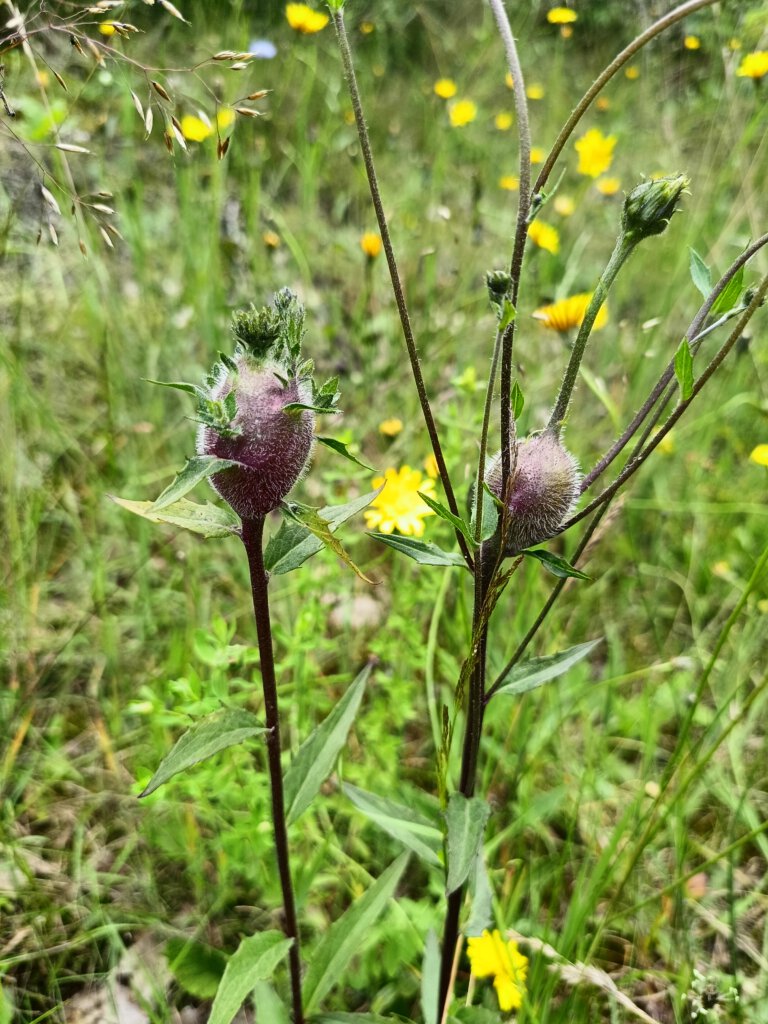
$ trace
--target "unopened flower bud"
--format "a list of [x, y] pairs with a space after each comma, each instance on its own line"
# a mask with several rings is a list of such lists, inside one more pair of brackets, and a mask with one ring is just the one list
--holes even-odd
[[[528, 438], [517, 444], [516, 457], [512, 459], [512, 471], [507, 503], [510, 514], [506, 538], [505, 555], [514, 555], [553, 536], [572, 512], [578, 497], [579, 473], [576, 461], [563, 445], [555, 431], [548, 430], [541, 434]], [[497, 497], [501, 498], [502, 470], [500, 453], [494, 458], [487, 475], [488, 487]]]
[[503, 270], [494, 270], [486, 273], [486, 283], [488, 290], [490, 300], [492, 304], [500, 304], [508, 294], [511, 287], [511, 277], [509, 273]]
[[662, 233], [677, 209], [677, 204], [683, 192], [688, 188], [689, 180], [685, 175], [679, 174], [643, 182], [634, 188], [625, 199], [622, 217], [622, 228], [628, 241], [637, 242], [646, 237]]

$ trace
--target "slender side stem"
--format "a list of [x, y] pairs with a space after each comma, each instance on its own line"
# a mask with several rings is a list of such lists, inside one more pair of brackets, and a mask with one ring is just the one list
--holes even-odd
[[623, 232], [617, 240], [614, 250], [599, 280], [578, 332], [558, 395], [547, 428], [559, 432], [568, 410], [578, 375], [579, 368], [597, 315], [607, 296], [609, 290], [619, 271], [635, 248], [636, 242], [629, 239]]
[[263, 558], [263, 540], [264, 516], [242, 521], [242, 538], [248, 558], [251, 580], [253, 604], [257, 630], [267, 729], [267, 747], [275, 844], [284, 908], [284, 929], [286, 936], [293, 940], [289, 955], [294, 1024], [304, 1024], [301, 990], [300, 942], [290, 868], [281, 764], [281, 747], [277, 693], [268, 596], [268, 577]]
[[[423, 415], [450, 511], [456, 516], [460, 515], [446, 465], [422, 373], [407, 306], [381, 196], [350, 47], [341, 10], [331, 10], [345, 76], [353, 109], [371, 196], [386, 257], [402, 330]], [[456, 529], [456, 537], [463, 556], [469, 568], [473, 570], [473, 560], [465, 539], [460, 531]]]
[[[509, 70], [513, 80], [519, 144], [519, 180], [517, 221], [510, 267], [511, 284], [510, 293], [512, 304], [517, 305], [531, 203], [530, 174], [530, 156], [531, 144], [529, 120], [524, 80], [515, 42], [503, 0], [490, 0], [490, 5], [504, 45]], [[501, 494], [506, 495], [511, 471], [512, 419], [510, 404], [510, 397], [512, 386], [512, 361], [517, 318], [503, 332], [502, 347], [500, 409], [501, 445]]]

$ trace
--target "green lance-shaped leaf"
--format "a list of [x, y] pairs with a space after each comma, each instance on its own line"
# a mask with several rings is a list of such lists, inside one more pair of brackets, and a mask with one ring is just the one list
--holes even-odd
[[284, 501], [281, 506], [284, 513], [294, 519], [299, 525], [304, 527], [354, 571], [359, 578], [368, 583], [373, 583], [358, 567], [338, 540], [333, 535], [332, 523], [322, 515], [321, 510], [296, 502]]
[[[277, 533], [271, 537], [265, 548], [264, 560], [267, 571], [274, 575], [286, 573], [292, 571], [323, 548], [323, 541], [291, 518], [282, 523]], [[375, 490], [340, 506], [327, 506], [319, 509], [319, 514], [327, 523], [332, 533], [344, 522], [368, 506], [382, 490], [383, 486]]]
[[322, 723], [316, 727], [298, 751], [284, 777], [285, 801], [287, 809], [286, 823], [292, 824], [309, 805], [334, 766], [337, 757], [346, 742], [348, 734], [360, 705], [371, 670], [371, 665], [367, 665], [350, 686], [341, 699]]
[[543, 549], [525, 549], [522, 554], [537, 560], [543, 565], [545, 569], [553, 575], [560, 578], [572, 578], [586, 580], [592, 579], [588, 575], [572, 566], [567, 560], [550, 552]]
[[702, 295], [707, 299], [712, 289], [710, 270], [696, 250], [690, 247], [690, 272], [693, 283]]
[[227, 957], [219, 950], [196, 941], [179, 938], [172, 938], [166, 943], [164, 951], [170, 972], [177, 983], [184, 991], [197, 998], [204, 999], [212, 999], [216, 993], [227, 964]]
[[344, 970], [350, 961], [360, 950], [374, 923], [386, 907], [389, 900], [394, 894], [407, 864], [410, 854], [404, 853], [390, 865], [365, 893], [353, 903], [345, 913], [333, 923], [314, 951], [312, 959], [304, 981], [303, 996], [307, 1012], [313, 1011], [330, 989], [341, 980]]
[[421, 992], [421, 1006], [425, 1024], [439, 1024], [437, 1017], [438, 1011], [439, 982], [440, 974], [440, 951], [437, 936], [434, 929], [430, 929], [426, 937], [424, 955], [422, 963]]
[[189, 458], [184, 468], [153, 503], [153, 510], [158, 511], [167, 507], [183, 497], [201, 481], [222, 470], [241, 465], [235, 460], [222, 459], [211, 455], [202, 455]]
[[456, 792], [450, 796], [446, 813], [447, 831], [447, 852], [448, 866], [446, 886], [446, 894], [450, 895], [464, 883], [473, 867], [477, 856], [482, 847], [484, 831], [490, 812], [490, 806], [479, 797], [466, 798], [463, 794]]
[[136, 501], [109, 495], [110, 499], [121, 507], [154, 523], [162, 523], [183, 528], [207, 538], [218, 538], [240, 534], [240, 522], [236, 515], [229, 508], [216, 506], [210, 503], [201, 505], [182, 498], [159, 512], [155, 510], [154, 503], [149, 501]]
[[694, 383], [693, 366], [693, 358], [688, 340], [684, 337], [676, 353], [674, 363], [675, 374], [679, 385], [682, 400], [687, 401], [692, 395]]
[[510, 402], [515, 421], [519, 419], [523, 411], [525, 403], [525, 398], [519, 382], [515, 380], [511, 389]]
[[469, 526], [462, 518], [454, 514], [442, 504], [428, 495], [418, 491], [419, 496], [437, 515], [460, 531], [471, 546], [475, 546], [475, 542]]
[[277, 995], [271, 982], [267, 980], [257, 982], [253, 989], [252, 997], [256, 1012], [256, 1019], [274, 1024], [291, 1024], [291, 1018], [288, 1010], [281, 998]]
[[421, 564], [443, 566], [465, 566], [464, 558], [457, 552], [449, 552], [442, 549], [433, 543], [393, 534], [369, 533], [369, 536], [391, 547], [397, 551], [406, 555]]
[[535, 689], [559, 677], [584, 658], [588, 656], [595, 647], [602, 642], [602, 637], [569, 648], [552, 655], [530, 659], [514, 666], [506, 675], [502, 684], [495, 693], [509, 696], [518, 695]]
[[463, 930], [466, 936], [480, 936], [485, 929], [490, 927], [493, 921], [492, 898], [492, 893], [486, 865], [482, 851], [479, 851], [475, 864], [472, 880], [471, 902], [470, 915]]
[[743, 283], [745, 267], [743, 264], [737, 271], [723, 290], [716, 300], [711, 309], [711, 316], [718, 317], [734, 308], [739, 301], [743, 287]]
[[146, 382], [154, 385], [179, 390], [194, 396], [200, 401], [204, 401], [208, 396], [207, 390], [199, 385], [183, 382], [168, 382], [151, 379], [145, 379]]
[[261, 734], [267, 731], [252, 714], [240, 709], [225, 709], [206, 716], [181, 736], [172, 749], [162, 760], [158, 768], [140, 796], [145, 797], [153, 792], [175, 775], [229, 747]]
[[364, 469], [375, 472], [373, 468], [364, 463], [354, 456], [349, 450], [348, 445], [338, 439], [316, 435], [316, 441], [326, 447]]
[[270, 931], [243, 938], [237, 950], [229, 960], [211, 1009], [207, 1024], [229, 1024], [257, 983], [270, 978], [276, 967], [287, 953], [293, 941], [277, 931]]
[[413, 808], [370, 793], [344, 782], [342, 788], [345, 794], [358, 809], [386, 832], [416, 854], [427, 863], [436, 866], [442, 866], [439, 854], [442, 850], [443, 836], [440, 828]]

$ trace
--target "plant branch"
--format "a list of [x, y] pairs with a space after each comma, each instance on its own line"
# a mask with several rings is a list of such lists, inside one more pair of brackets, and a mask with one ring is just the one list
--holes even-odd
[[[331, 9], [345, 76], [355, 117], [356, 125], [371, 196], [387, 261], [392, 286], [418, 397], [450, 511], [456, 516], [460, 515], [446, 465], [422, 373], [420, 361], [414, 338], [408, 310], [381, 196], [350, 47], [341, 10]], [[465, 561], [471, 570], [475, 567], [467, 542], [457, 528], [456, 538]]]
[[294, 1024], [304, 1024], [301, 991], [300, 943], [290, 868], [284, 801], [278, 702], [268, 596], [268, 574], [264, 566], [263, 551], [264, 515], [253, 519], [243, 519], [241, 534], [249, 562], [254, 612], [257, 630], [267, 731], [267, 747], [275, 844], [284, 908], [284, 930], [287, 937], [293, 940], [289, 955]]

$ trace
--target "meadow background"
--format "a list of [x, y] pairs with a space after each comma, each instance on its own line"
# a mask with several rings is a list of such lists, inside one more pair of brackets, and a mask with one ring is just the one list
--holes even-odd
[[[236, 541], [205, 541], [130, 517], [107, 497], [154, 498], [193, 451], [194, 429], [185, 397], [145, 382], [201, 378], [227, 340], [231, 312], [288, 284], [308, 306], [307, 350], [322, 371], [340, 376], [343, 414], [328, 428], [375, 468], [424, 467], [430, 450], [405, 358], [383, 256], [365, 254], [360, 239], [376, 228], [332, 31], [295, 33], [279, 4], [186, 2], [187, 26], [156, 6], [129, 4], [122, 15], [143, 33], [105, 38], [131, 59], [98, 64], [56, 31], [35, 36], [38, 74], [16, 49], [5, 52], [4, 91], [19, 117], [4, 122], [0, 167], [0, 461], [3, 543], [0, 552], [0, 1021], [62, 1019], [66, 1000], [110, 976], [137, 942], [150, 949], [152, 984], [140, 989], [147, 1019], [175, 1022], [182, 1007], [200, 1007], [240, 935], [274, 925], [278, 898], [265, 777], [254, 778], [249, 751], [234, 747], [140, 803], [136, 796], [180, 731], [224, 700], [259, 712], [258, 663], [245, 561]], [[736, 985], [742, 1000], [698, 1019], [768, 1022], [768, 760], [765, 753], [768, 578], [752, 576], [767, 539], [766, 469], [748, 456], [768, 439], [768, 355], [764, 310], [708, 392], [634, 481], [583, 565], [592, 581], [572, 581], [531, 653], [544, 654], [603, 635], [598, 651], [553, 686], [490, 706], [483, 786], [494, 808], [486, 851], [498, 916], [509, 926], [609, 975], [653, 1021], [688, 1021], [696, 970], [723, 994]], [[521, 430], [543, 427], [568, 353], [564, 341], [530, 316], [545, 301], [592, 288], [614, 242], [624, 190], [656, 173], [687, 172], [692, 192], [665, 234], [642, 245], [609, 298], [609, 324], [594, 337], [567, 430], [569, 448], [588, 469], [645, 397], [701, 302], [688, 271], [691, 245], [719, 275], [745, 245], [766, 230], [766, 82], [735, 75], [744, 52], [768, 48], [768, 4], [754, 2], [703, 10], [656, 41], [610, 85], [582, 125], [618, 137], [608, 187], [578, 174], [571, 143], [557, 195], [573, 201], [542, 216], [558, 232], [557, 252], [529, 246], [516, 352], [526, 401]], [[516, 209], [517, 144], [502, 47], [480, 2], [349, 2], [347, 15], [385, 201], [431, 394], [455, 480], [471, 481], [494, 325], [483, 274], [508, 264]], [[362, 519], [344, 528], [343, 541], [377, 586], [369, 587], [326, 553], [271, 587], [281, 699], [293, 748], [325, 716], [369, 657], [377, 669], [336, 776], [393, 800], [410, 784], [432, 793], [437, 708], [450, 703], [471, 623], [471, 586], [459, 570], [416, 566], [365, 535]], [[545, 149], [597, 72], [650, 18], [652, 4], [588, 4], [566, 39], [536, 2], [511, 5], [531, 100], [533, 144]], [[340, 793], [334, 777], [323, 799], [292, 831], [296, 888], [310, 944], [400, 850]], [[413, 860], [400, 892], [328, 1005], [416, 1016], [424, 935], [441, 924], [440, 882]], [[542, 1024], [635, 1019], [603, 986], [567, 980], [532, 951], [527, 995], [517, 1020]], [[206, 116], [259, 89], [270, 91], [221, 130], [232, 142], [220, 161], [215, 133], [167, 153], [158, 117], [148, 139], [131, 95], [162, 107], [147, 79], [161, 81], [179, 118]], [[497, 610], [490, 670], [501, 668], [531, 623], [554, 581], [527, 563]], [[338, 504], [370, 489], [370, 478], [322, 449], [296, 495], [313, 505]], [[224, 64], [184, 70], [224, 49], [247, 50], [254, 40], [270, 40], [277, 54], [232, 72]], [[448, 77], [477, 110], [459, 127], [434, 84]], [[675, 741], [712, 652], [718, 652], [682, 746]], [[41, 168], [93, 205], [75, 224], [64, 195]], [[450, 547], [448, 525], [429, 518], [425, 537]], [[746, 272], [750, 283], [767, 270], [762, 252]], [[549, 546], [567, 556], [577, 539], [568, 535]], [[42, 180], [59, 202], [59, 216], [39, 191]], [[54, 150], [55, 139], [90, 153]]]

